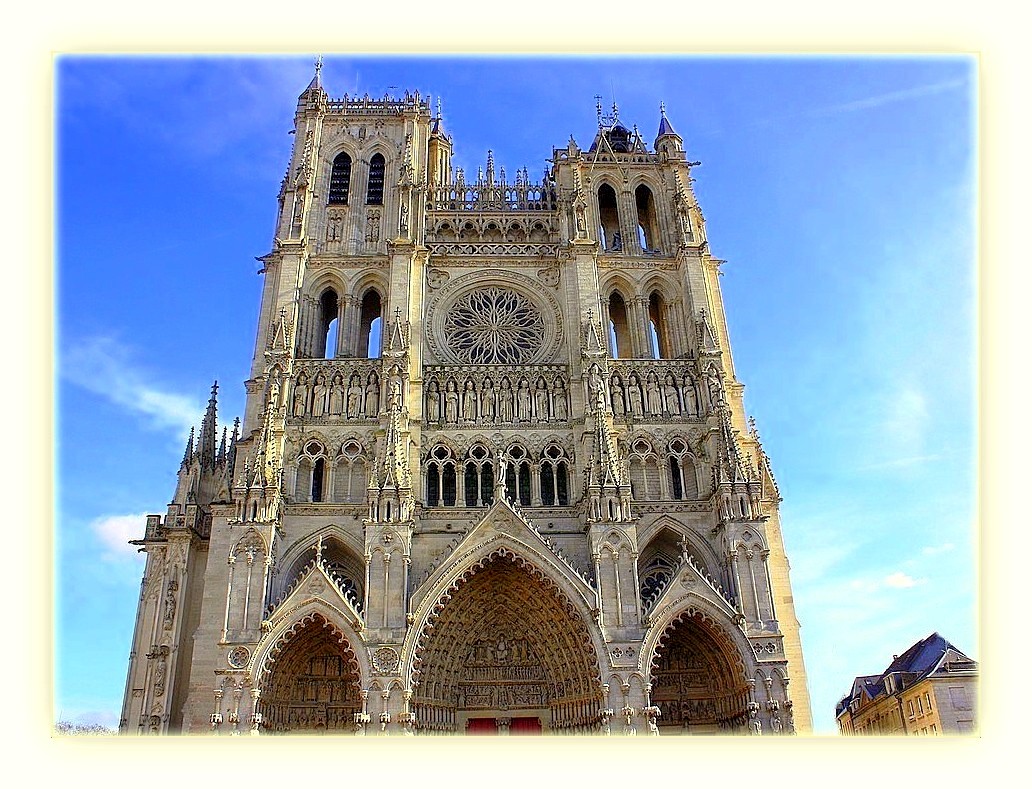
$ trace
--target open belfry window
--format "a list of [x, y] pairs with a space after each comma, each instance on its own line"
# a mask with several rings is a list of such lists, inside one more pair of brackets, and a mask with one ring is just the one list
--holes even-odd
[[597, 193], [600, 229], [600, 242], [603, 248], [608, 251], [617, 251], [622, 249], [622, 240], [620, 234], [620, 228], [616, 194], [614, 189], [608, 184], [603, 183], [599, 188]]
[[352, 162], [351, 158], [345, 151], [336, 156], [332, 164], [328, 203], [332, 205], [344, 205], [348, 203]]
[[385, 158], [378, 153], [371, 157], [367, 190], [366, 204], [371, 205], [383, 205], [383, 199], [385, 176]]

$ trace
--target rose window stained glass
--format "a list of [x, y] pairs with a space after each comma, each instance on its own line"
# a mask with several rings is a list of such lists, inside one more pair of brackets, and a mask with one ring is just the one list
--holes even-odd
[[526, 362], [538, 351], [544, 339], [545, 325], [540, 314], [526, 297], [514, 291], [501, 287], [486, 287], [474, 291], [459, 299], [450, 310], [444, 324], [444, 334], [450, 349], [470, 364], [517, 364]]

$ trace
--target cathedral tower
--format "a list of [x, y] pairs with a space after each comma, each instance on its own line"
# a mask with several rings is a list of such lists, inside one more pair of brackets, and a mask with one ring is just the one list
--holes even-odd
[[598, 131], [586, 151], [573, 140], [555, 150], [543, 177], [496, 168], [491, 151], [475, 176], [452, 168], [452, 141], [428, 96], [329, 98], [318, 71], [296, 105], [294, 151], [280, 190], [274, 249], [263, 258], [264, 289], [243, 421], [217, 442], [215, 387], [198, 437], [191, 435], [168, 514], [149, 516], [141, 544], [147, 555], [121, 722], [123, 732], [431, 734], [436, 733], [806, 733], [812, 729], [806, 679], [778, 512], [780, 498], [733, 365], [717, 274], [682, 141], [662, 108], [654, 142], [598, 106]]

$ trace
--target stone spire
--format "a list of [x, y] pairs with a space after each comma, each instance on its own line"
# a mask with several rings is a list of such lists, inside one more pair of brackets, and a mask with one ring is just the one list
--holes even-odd
[[190, 464], [194, 451], [194, 443], [195, 431], [194, 427], [191, 427], [189, 435], [181, 465], [181, 468], [188, 466]]
[[202, 468], [210, 469], [214, 466], [216, 458], [216, 425], [217, 395], [218, 385], [216, 380], [212, 385], [211, 393], [202, 423], [198, 446]]

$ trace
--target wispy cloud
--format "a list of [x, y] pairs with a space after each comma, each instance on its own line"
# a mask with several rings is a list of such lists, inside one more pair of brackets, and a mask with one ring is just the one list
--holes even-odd
[[73, 344], [61, 355], [61, 374], [71, 382], [128, 410], [144, 417], [152, 429], [173, 431], [180, 436], [185, 436], [203, 411], [204, 405], [190, 397], [168, 391], [148, 380], [145, 372], [135, 366], [131, 360], [129, 349], [112, 338], [95, 337]]
[[99, 517], [90, 522], [90, 529], [103, 547], [102, 559], [109, 561], [132, 561], [142, 564], [142, 557], [138, 552], [137, 548], [128, 544], [129, 540], [138, 539], [143, 535], [146, 518], [145, 512], [140, 514], [110, 515]]
[[967, 81], [962, 79], [954, 79], [881, 94], [820, 108], [816, 108], [804, 114], [808, 117], [822, 117], [871, 109], [886, 105], [941, 93], [967, 86]]
[[925, 556], [932, 556], [955, 550], [955, 545], [948, 542], [938, 546], [927, 546], [922, 549], [921, 553]]

